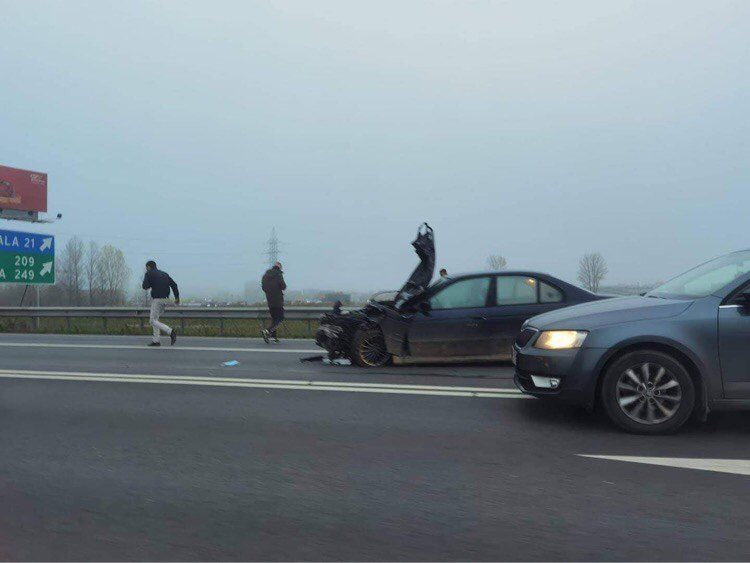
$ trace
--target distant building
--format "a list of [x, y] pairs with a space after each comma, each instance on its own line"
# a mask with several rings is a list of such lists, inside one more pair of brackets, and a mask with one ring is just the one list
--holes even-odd
[[325, 303], [334, 303], [340, 300], [342, 304], [351, 304], [352, 300], [351, 294], [342, 292], [326, 292], [320, 295], [320, 300]]

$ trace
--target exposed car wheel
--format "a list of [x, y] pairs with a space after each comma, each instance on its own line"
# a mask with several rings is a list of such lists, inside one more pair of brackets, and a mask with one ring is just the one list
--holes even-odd
[[351, 360], [355, 364], [361, 367], [379, 367], [390, 364], [393, 358], [387, 351], [383, 334], [378, 328], [369, 328], [367, 329], [358, 329], [352, 340]]
[[680, 428], [689, 418], [695, 405], [695, 391], [692, 379], [682, 364], [670, 355], [656, 351], [644, 350], [629, 353], [615, 361], [606, 371], [601, 388], [601, 402], [609, 418], [619, 426], [630, 432], [645, 434], [660, 434], [673, 432]]

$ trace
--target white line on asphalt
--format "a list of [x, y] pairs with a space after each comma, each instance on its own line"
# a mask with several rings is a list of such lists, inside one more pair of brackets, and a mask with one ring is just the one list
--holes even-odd
[[95, 372], [77, 372], [61, 371], [0, 369], [0, 375], [12, 376], [16, 374], [27, 375], [44, 375], [84, 377], [89, 376], [96, 376], [109, 378], [114, 377], [126, 377], [148, 379], [160, 379], [174, 377], [187, 380], [238, 382], [265, 384], [323, 385], [333, 385], [341, 387], [365, 388], [372, 387], [399, 389], [416, 389], [442, 391], [464, 391], [473, 392], [480, 390], [484, 392], [499, 393], [521, 394], [521, 391], [515, 388], [443, 386], [412, 384], [366, 383], [344, 382], [334, 382], [307, 380], [268, 379], [246, 378], [232, 378], [208, 376], [197, 376], [158, 374], [138, 374]]
[[187, 376], [117, 374], [74, 372], [59, 372], [0, 370], [0, 378], [15, 379], [28, 379], [133, 383], [155, 383], [179, 385], [199, 385], [223, 387], [244, 387], [255, 388], [359, 392], [373, 393], [425, 395], [494, 398], [522, 399], [530, 398], [513, 389], [470, 387], [432, 386], [385, 384], [363, 384], [344, 382], [223, 378]]
[[659, 466], [727, 473], [741, 475], [750, 475], [750, 460], [732, 459], [690, 458], [651, 457], [633, 456], [621, 456], [593, 455], [577, 454], [581, 457], [654, 465]]
[[236, 347], [232, 348], [216, 347], [178, 346], [165, 346], [152, 348], [145, 345], [120, 345], [98, 344], [74, 344], [42, 343], [25, 343], [1, 342], [0, 347], [20, 347], [43, 348], [110, 349], [161, 350], [213, 351], [240, 353], [270, 352], [273, 353], [294, 353], [296, 354], [305, 353], [309, 354], [322, 351], [314, 349], [293, 349], [269, 347], [259, 348], [246, 348]]

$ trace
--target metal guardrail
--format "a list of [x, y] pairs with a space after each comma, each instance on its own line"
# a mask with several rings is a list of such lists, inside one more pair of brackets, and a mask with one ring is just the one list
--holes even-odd
[[[151, 311], [148, 307], [0, 307], [0, 317], [30, 318], [34, 323], [35, 328], [39, 329], [39, 320], [43, 318], [65, 318], [69, 329], [73, 318], [93, 318], [102, 319], [103, 327], [106, 333], [108, 319], [138, 319], [144, 328]], [[219, 321], [220, 334], [224, 333], [224, 320], [251, 319], [262, 321], [271, 319], [266, 307], [241, 307], [237, 308], [221, 307], [197, 307], [173, 306], [166, 309], [162, 318], [179, 319], [182, 329], [186, 319], [215, 319]], [[286, 307], [285, 312], [285, 319], [307, 321], [310, 326], [326, 312], [331, 311], [332, 307]]]

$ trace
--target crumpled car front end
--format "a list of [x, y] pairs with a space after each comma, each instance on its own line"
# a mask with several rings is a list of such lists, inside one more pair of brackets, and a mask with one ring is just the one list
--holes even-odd
[[332, 312], [324, 314], [315, 336], [316, 344], [327, 351], [330, 359], [347, 358], [359, 365], [368, 365], [368, 362], [357, 356], [374, 347], [382, 346], [384, 355], [397, 355], [401, 348], [399, 344], [393, 342], [393, 334], [383, 334], [389, 330], [381, 321], [388, 318], [398, 317], [429, 285], [434, 273], [435, 262], [434, 230], [425, 223], [419, 227], [416, 239], [411, 243], [421, 261], [398, 292], [385, 292], [374, 295], [365, 307], [356, 311], [342, 312], [339, 303]]
[[346, 312], [336, 311], [324, 314], [315, 335], [316, 344], [328, 352], [329, 359], [349, 358], [353, 343], [353, 336], [360, 327], [365, 327], [373, 324], [373, 321], [369, 319], [364, 309], [356, 311]]

